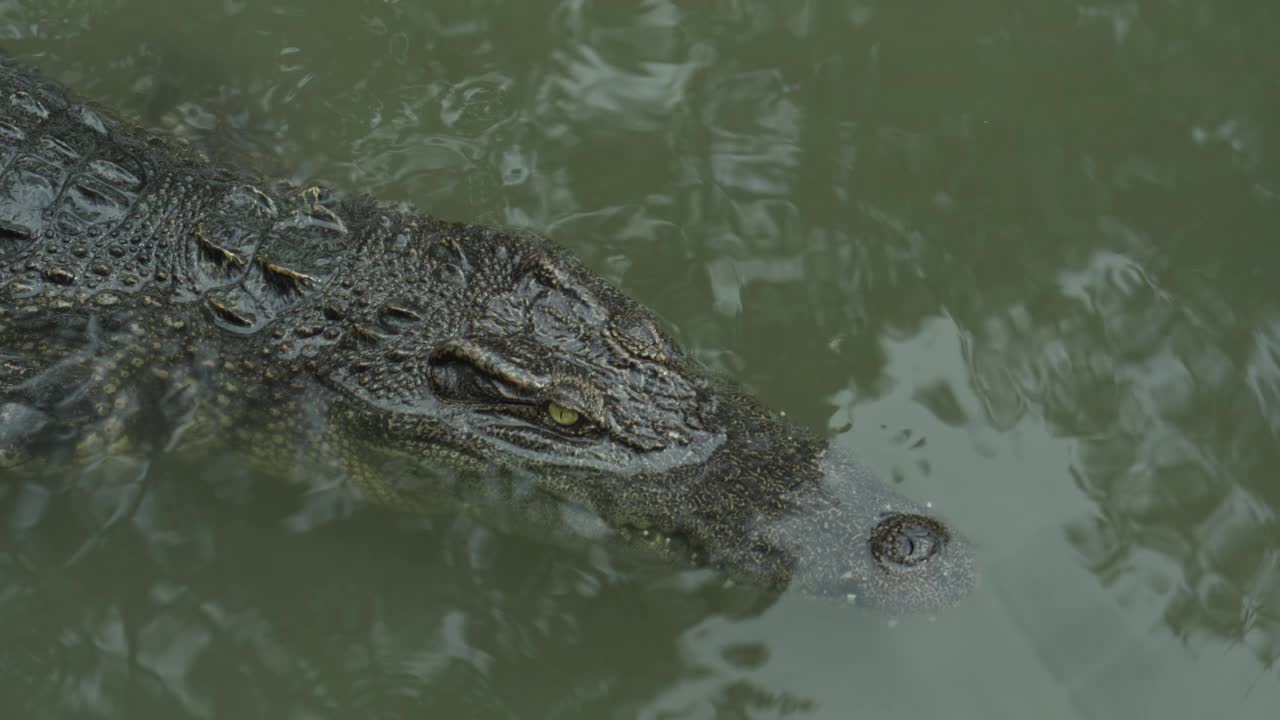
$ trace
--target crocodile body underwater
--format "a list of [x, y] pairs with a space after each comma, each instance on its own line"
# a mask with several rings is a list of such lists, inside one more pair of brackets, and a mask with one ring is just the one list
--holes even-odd
[[0, 474], [28, 463], [92, 462], [142, 438], [209, 436], [258, 457], [307, 466], [314, 477], [341, 476], [359, 495], [412, 510], [433, 502], [408, 478], [445, 464], [486, 483], [516, 477], [527, 491], [584, 514], [609, 532], [678, 541], [702, 562], [741, 580], [900, 611], [930, 610], [951, 604], [971, 591], [978, 578], [971, 546], [956, 530], [884, 484], [848, 454], [771, 413], [734, 384], [702, 369], [673, 341], [654, 316], [554, 244], [524, 231], [441, 221], [406, 205], [250, 176], [205, 162], [198, 154], [83, 100], [15, 61], [0, 56]]

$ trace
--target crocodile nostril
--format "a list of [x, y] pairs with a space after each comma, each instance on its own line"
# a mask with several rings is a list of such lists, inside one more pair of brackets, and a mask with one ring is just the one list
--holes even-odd
[[918, 565], [937, 555], [948, 541], [949, 535], [945, 527], [937, 521], [926, 516], [911, 514], [892, 514], [881, 521], [870, 533], [869, 542], [872, 555], [880, 566], [886, 570], [889, 566], [910, 567]]

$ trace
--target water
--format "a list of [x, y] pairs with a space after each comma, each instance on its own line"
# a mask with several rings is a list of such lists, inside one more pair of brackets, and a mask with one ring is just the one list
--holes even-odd
[[592, 718], [828, 717], [1269, 718], [1280, 703], [1280, 483], [1280, 304], [1273, 290], [1280, 228], [1280, 172], [1271, 143], [1280, 129], [1280, 18], [1272, 2], [926, 3], [880, 2], [691, 3], [365, 2], [0, 2], [2, 47], [98, 101], [190, 138], [221, 160], [410, 201], [447, 217], [522, 224], [554, 237], [661, 314], [705, 363], [743, 379], [772, 407], [854, 449], [909, 496], [932, 503], [979, 544], [985, 579], [975, 596], [934, 618], [888, 618], [793, 596], [770, 602], [708, 576], [593, 548], [543, 546], [469, 516], [407, 517], [256, 481], [240, 461], [175, 452], [147, 463], [122, 458], [60, 481], [0, 486], [0, 705], [6, 717], [469, 717]]

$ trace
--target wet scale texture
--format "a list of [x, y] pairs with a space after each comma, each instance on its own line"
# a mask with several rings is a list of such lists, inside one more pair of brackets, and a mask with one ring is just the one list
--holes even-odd
[[0, 268], [0, 399], [4, 463], [92, 462], [135, 445], [138, 440], [228, 443], [282, 473], [320, 484], [349, 482], [359, 494], [408, 509], [427, 510], [434, 503], [421, 478], [437, 463], [492, 476], [496, 469], [531, 482], [535, 492], [519, 501], [534, 524], [557, 525], [563, 516], [550, 499], [588, 511], [616, 533], [653, 539], [749, 581], [777, 590], [793, 584], [815, 594], [908, 610], [939, 608], [966, 594], [976, 580], [971, 555], [961, 536], [804, 431], [779, 421], [734, 386], [704, 373], [668, 337], [655, 318], [556, 246], [526, 233], [439, 221], [407, 206], [236, 174], [70, 98], [57, 87], [7, 61], [0, 70], [5, 166], [0, 176], [4, 263]]

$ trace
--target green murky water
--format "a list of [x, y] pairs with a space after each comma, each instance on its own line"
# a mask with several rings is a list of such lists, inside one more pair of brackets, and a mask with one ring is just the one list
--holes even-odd
[[70, 478], [68, 489], [0, 487], [0, 714], [17, 718], [780, 718], [1266, 718], [1280, 705], [1280, 296], [1280, 164], [1280, 11], [1271, 0], [1227, 2], [657, 2], [224, 2], [13, 0], [0, 3], [1, 46], [89, 96], [193, 139], [221, 159], [409, 201], [446, 216], [526, 225], [554, 237], [664, 316], [706, 363], [747, 381], [768, 403], [857, 451], [908, 495], [931, 502], [980, 544], [985, 581], [973, 598], [935, 618], [890, 619], [793, 596], [762, 606], [704, 575], [612, 557], [605, 549], [544, 547], [471, 518], [416, 520], [375, 509], [320, 506], [295, 489], [263, 485], [234, 462], [195, 464], [178, 452], [145, 464], [120, 460]]

